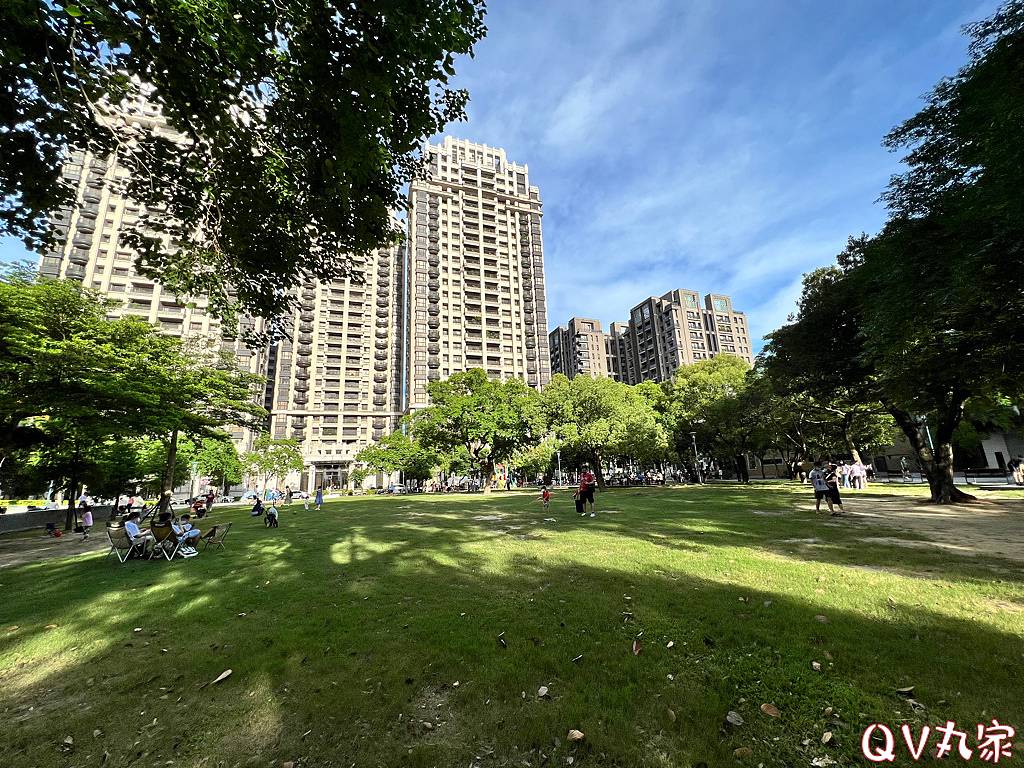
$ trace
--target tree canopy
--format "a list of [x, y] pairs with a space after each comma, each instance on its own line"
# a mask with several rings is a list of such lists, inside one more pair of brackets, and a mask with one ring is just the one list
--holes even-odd
[[490, 380], [481, 368], [453, 374], [447, 380], [431, 382], [428, 387], [431, 405], [416, 414], [412, 422], [412, 433], [420, 443], [442, 454], [452, 454], [464, 450], [473, 464], [488, 479], [493, 472], [495, 464], [509, 460], [520, 450], [539, 441], [545, 432], [539, 394], [520, 379]]
[[[36, 0], [7, 0], [0, 8], [0, 233], [20, 238], [33, 250], [42, 250], [53, 234], [51, 213], [73, 206], [76, 189], [61, 177], [62, 167], [75, 152], [88, 151], [101, 160], [111, 155], [128, 171], [123, 192], [148, 210], [148, 224], [123, 233], [144, 273], [187, 295], [206, 294], [221, 314], [238, 303], [253, 314], [276, 316], [289, 295], [284, 289], [304, 280], [342, 278], [353, 270], [351, 257], [395, 241], [399, 236], [389, 212], [401, 208], [401, 188], [420, 172], [419, 144], [465, 114], [468, 93], [449, 86], [457, 56], [470, 53], [485, 33], [483, 0], [255, 0], [247, 2], [177, 0], [53, 3]], [[166, 123], [125, 119], [123, 106], [141, 101], [157, 109]]]
[[[1024, 1], [1009, 0], [991, 18], [965, 28], [971, 38], [970, 61], [953, 76], [942, 80], [928, 96], [924, 109], [888, 134], [886, 145], [905, 152], [906, 171], [892, 179], [884, 196], [891, 218], [877, 235], [852, 238], [836, 266], [808, 275], [795, 321], [772, 334], [766, 357], [772, 367], [803, 380], [833, 400], [880, 405], [890, 413], [913, 446], [929, 480], [933, 501], [946, 502], [969, 498], [953, 485], [953, 438], [966, 413], [975, 405], [1024, 396], [1024, 339], [1019, 330], [1024, 304], [1020, 267], [1024, 246], [1024, 93]], [[924, 425], [935, 427], [934, 446], [926, 437]]]

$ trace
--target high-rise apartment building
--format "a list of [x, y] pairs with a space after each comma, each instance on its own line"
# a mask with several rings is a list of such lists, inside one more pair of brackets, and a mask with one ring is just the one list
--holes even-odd
[[296, 439], [302, 445], [306, 466], [298, 485], [300, 490], [346, 485], [354, 457], [363, 447], [393, 431], [398, 425], [402, 407], [404, 245], [379, 250], [364, 260], [353, 279], [304, 286], [297, 291], [298, 303], [287, 323], [286, 338], [270, 348], [267, 370], [268, 381], [265, 407], [271, 412], [271, 437]]
[[549, 333], [549, 345], [552, 375], [562, 373], [570, 379], [579, 374], [594, 376], [609, 376], [607, 348], [607, 335], [602, 332], [600, 321], [594, 319], [573, 317], [566, 325], [558, 327]]
[[508, 161], [503, 150], [445, 136], [443, 144], [426, 146], [427, 177], [411, 183], [409, 212], [408, 329], [406, 404], [411, 410], [428, 405], [427, 383], [477, 366], [494, 378], [518, 377], [540, 389], [550, 378], [541, 219], [542, 206], [538, 187], [530, 185], [528, 167]]
[[[254, 351], [232, 338], [223, 338], [220, 343], [235, 354], [242, 369], [268, 377], [263, 405], [269, 410], [270, 437], [297, 439], [307, 462], [301, 476], [278, 480], [305, 489], [345, 483], [354, 457], [361, 448], [394, 429], [401, 413], [404, 324], [404, 245], [379, 250], [366, 259], [351, 279], [297, 288], [295, 309], [284, 322], [286, 336], [268, 349]], [[209, 313], [203, 296], [181, 301], [155, 281], [134, 271], [134, 254], [119, 242], [119, 232], [140, 225], [141, 207], [119, 193], [126, 172], [114, 158], [103, 159], [79, 153], [64, 168], [65, 178], [78, 186], [76, 204], [54, 213], [63, 245], [44, 255], [39, 266], [42, 276], [73, 278], [119, 302], [111, 315], [133, 314], [176, 336], [198, 335], [217, 340], [223, 336], [219, 321]], [[151, 130], [167, 130], [156, 108], [141, 101], [124, 109], [123, 116]], [[231, 432], [240, 450], [249, 450], [254, 436], [235, 429]], [[259, 322], [243, 317], [243, 326], [260, 328]]]
[[571, 376], [582, 372], [608, 376], [630, 384], [646, 381], [664, 381], [670, 379], [678, 368], [723, 353], [735, 355], [753, 364], [747, 321], [744, 314], [734, 308], [730, 297], [718, 294], [705, 295], [702, 306], [699, 293], [679, 288], [660, 297], [649, 297], [632, 309], [629, 324], [612, 323], [607, 334], [601, 334], [600, 344], [586, 336], [588, 349], [599, 348], [603, 353], [603, 371], [586, 360], [591, 369], [584, 371], [578, 352], [568, 342], [580, 334], [572, 331], [576, 322], [589, 323], [596, 333], [601, 333], [598, 321], [573, 319], [567, 327], [557, 329], [551, 333], [552, 370]]
[[733, 354], [753, 365], [746, 315], [733, 307], [729, 295], [706, 294], [702, 306], [699, 293], [679, 288], [659, 297], [649, 297], [631, 310], [628, 331], [623, 332], [624, 343], [619, 347], [624, 353], [617, 366], [624, 374], [621, 379], [632, 384], [642, 381], [664, 381], [670, 379], [678, 368], [723, 353]]
[[[232, 352], [243, 370], [259, 374], [264, 372], [265, 353], [250, 349], [233, 335], [225, 335], [218, 319], [208, 312], [206, 298], [198, 297], [184, 301], [155, 281], [138, 273], [134, 267], [134, 254], [121, 241], [121, 232], [140, 226], [141, 207], [121, 194], [127, 170], [118, 163], [116, 157], [105, 158], [77, 151], [63, 168], [63, 179], [77, 188], [75, 204], [53, 211], [55, 228], [61, 242], [41, 257], [39, 271], [42, 276], [76, 280], [115, 301], [108, 316], [136, 316], [158, 327], [162, 332], [179, 337], [203, 337]], [[142, 101], [123, 108], [125, 118], [155, 132], [167, 130], [156, 108]], [[232, 426], [228, 430], [242, 451], [250, 448], [252, 435]], [[242, 322], [243, 329], [258, 328], [262, 325], [246, 317]]]

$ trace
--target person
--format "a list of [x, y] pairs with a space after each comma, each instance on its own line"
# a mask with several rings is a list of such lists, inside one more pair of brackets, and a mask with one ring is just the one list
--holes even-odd
[[266, 528], [278, 528], [278, 511], [275, 500], [267, 510], [265, 521]]
[[816, 461], [808, 474], [808, 479], [812, 485], [815, 497], [815, 512], [820, 514], [821, 499], [825, 499], [830, 511], [833, 511], [832, 501], [828, 494], [828, 485], [826, 481], [826, 474], [821, 461]]
[[284, 498], [284, 506], [290, 506], [293, 498], [293, 492], [290, 486], [286, 486]]
[[590, 506], [590, 517], [596, 517], [595, 508], [595, 491], [597, 483], [596, 477], [590, 468], [589, 464], [584, 464], [581, 479], [580, 490], [583, 503], [589, 502]]
[[254, 500], [254, 503], [250, 514], [254, 517], [258, 517], [264, 515], [264, 507], [263, 500], [257, 496]]
[[581, 481], [579, 487], [575, 490], [573, 494], [576, 512], [582, 517], [586, 515], [586, 499], [585, 495], [586, 491], [586, 485], [584, 481]]
[[208, 489], [207, 493], [205, 497], [205, 514], [209, 514], [212, 510], [215, 500], [215, 494], [212, 489]]
[[548, 489], [547, 485], [543, 485], [541, 491], [540, 499], [544, 512], [549, 512], [551, 494], [549, 489]]
[[837, 466], [837, 475], [844, 488], [850, 488], [851, 486], [852, 473], [851, 472], [852, 468], [844, 461]]
[[321, 507], [323, 503], [323, 494], [322, 485], [316, 489], [315, 503], [316, 511], [321, 511]]
[[84, 543], [89, 537], [91, 528], [94, 523], [93, 518], [92, 506], [85, 506], [83, 509], [81, 523], [83, 535], [82, 540]]
[[196, 545], [201, 536], [201, 530], [193, 525], [189, 514], [184, 514], [175, 528], [176, 534], [186, 542], [182, 551], [190, 550], [196, 554], [198, 554], [195, 544]]
[[910, 481], [911, 477], [909, 465], [906, 456], [900, 456], [900, 465], [901, 475], [904, 482]]
[[206, 503], [204, 497], [197, 497], [193, 502], [191, 506], [192, 512], [197, 517], [203, 517], [206, 512]]
[[307, 493], [303, 493], [303, 503], [305, 511], [309, 511], [310, 503], [310, 495]]
[[1024, 455], [1018, 455], [1015, 459], [1011, 460], [1008, 465], [1011, 471], [1014, 484], [1017, 485], [1024, 485]]
[[827, 469], [825, 471], [825, 480], [827, 487], [827, 499], [830, 510], [832, 516], [839, 516], [844, 514], [843, 506], [839, 490], [839, 481], [838, 468], [835, 463], [829, 462]]
[[864, 490], [866, 486], [867, 472], [866, 466], [858, 459], [853, 466], [853, 470], [854, 488], [860, 490]]
[[119, 495], [116, 501], [116, 509], [119, 514], [125, 514], [130, 506], [130, 503], [128, 495], [121, 493], [123, 494]]
[[140, 513], [133, 510], [129, 514], [124, 523], [124, 527], [130, 541], [134, 544], [142, 544], [143, 555], [152, 556], [156, 540], [154, 535], [148, 531], [142, 531], [139, 525]]

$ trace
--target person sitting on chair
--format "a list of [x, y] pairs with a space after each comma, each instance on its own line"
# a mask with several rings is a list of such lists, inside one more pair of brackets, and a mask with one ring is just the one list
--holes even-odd
[[194, 552], [198, 552], [195, 546], [201, 536], [201, 530], [192, 524], [190, 515], [185, 514], [181, 516], [179, 524], [175, 526], [175, 531], [179, 538], [184, 541], [183, 550], [190, 550]]
[[152, 555], [152, 551], [156, 541], [154, 535], [148, 531], [142, 531], [138, 523], [141, 515], [136, 511], [131, 511], [124, 523], [124, 527], [130, 541], [134, 544], [142, 544], [143, 555]]

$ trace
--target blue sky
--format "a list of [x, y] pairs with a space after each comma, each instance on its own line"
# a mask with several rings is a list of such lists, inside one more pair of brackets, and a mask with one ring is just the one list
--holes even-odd
[[[966, 44], [958, 29], [963, 23], [989, 15], [997, 3], [944, 0], [837, 0], [833, 2], [765, 0], [490, 0], [487, 35], [474, 58], [461, 61], [457, 84], [470, 89], [469, 121], [451, 126], [450, 134], [505, 148], [511, 160], [528, 164], [543, 197], [550, 325], [562, 324], [573, 315], [593, 316], [605, 323], [627, 319], [629, 309], [645, 297], [679, 287], [733, 294], [737, 307], [748, 312], [755, 338], [780, 325], [793, 307], [802, 273], [831, 260], [852, 233], [877, 231], [885, 216], [876, 199], [899, 161], [879, 144], [886, 131], [919, 108], [921, 96], [943, 75], [952, 73], [965, 59]], [[0, 260], [26, 257], [19, 243], [0, 240]]]
[[961, 24], [989, 15], [998, 3], [931, 0], [742, 1], [738, 0], [490, 0], [487, 22], [490, 31], [472, 60], [462, 61], [457, 82], [471, 93], [468, 123], [452, 125], [448, 133], [506, 149], [510, 159], [527, 164], [543, 198], [549, 320], [552, 327], [577, 314], [608, 322], [628, 319], [628, 310], [644, 298], [678, 288], [733, 294], [736, 306], [750, 315], [753, 336], [759, 337], [783, 323], [795, 304], [802, 273], [832, 260], [852, 234], [878, 231], [885, 213], [876, 200], [899, 160], [880, 145], [887, 130], [919, 109], [922, 97], [941, 76], [952, 73], [967, 59]]

